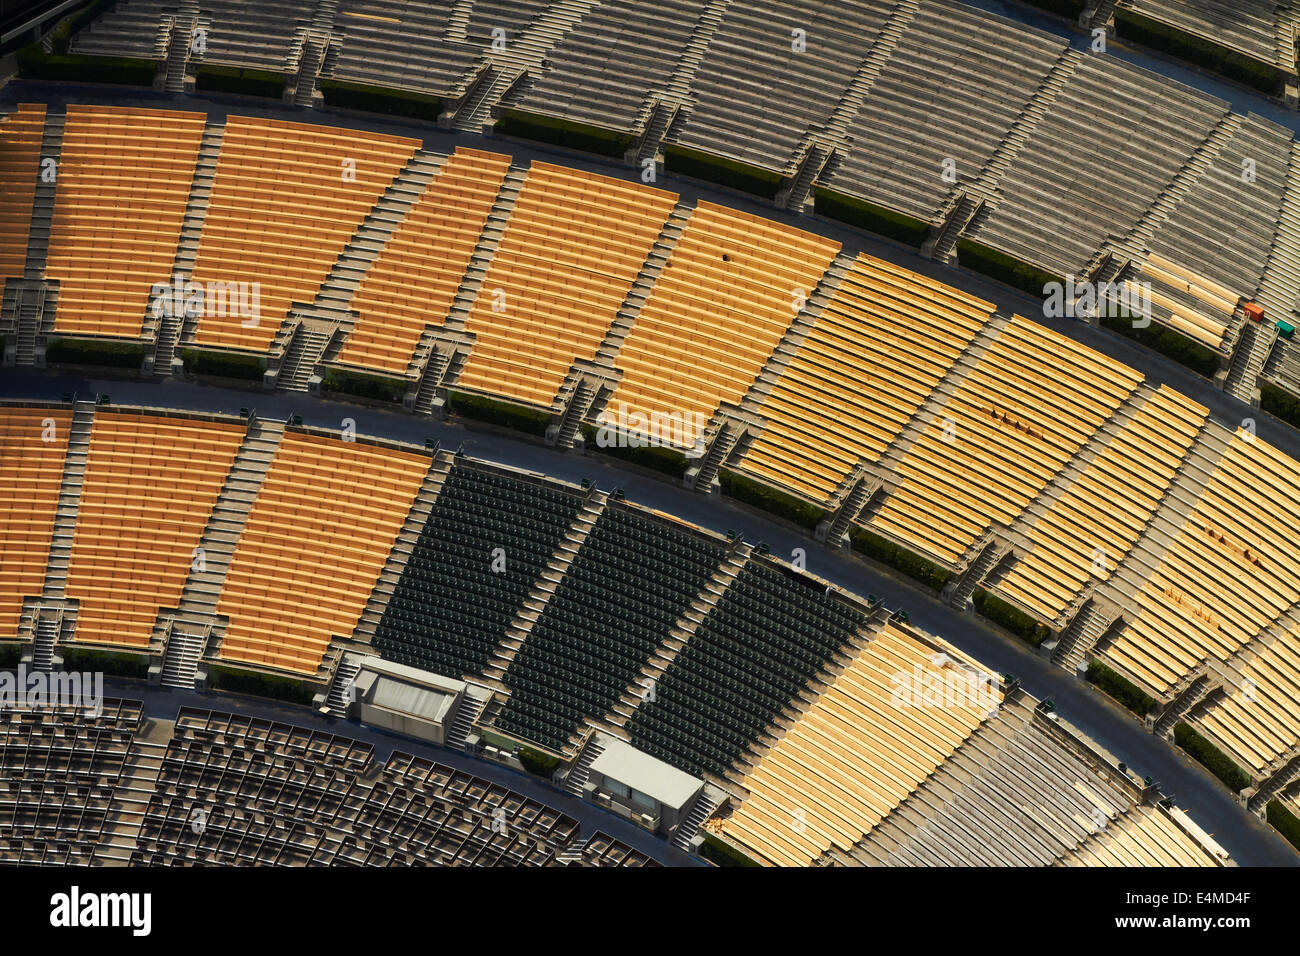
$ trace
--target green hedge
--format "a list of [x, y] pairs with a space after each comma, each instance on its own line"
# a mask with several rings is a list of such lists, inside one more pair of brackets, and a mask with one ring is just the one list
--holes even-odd
[[669, 143], [665, 148], [665, 167], [668, 172], [697, 178], [770, 199], [774, 199], [784, 178], [778, 173], [701, 151]]
[[720, 867], [758, 867], [761, 865], [730, 845], [718, 839], [709, 833], [702, 831], [703, 841], [700, 851], [700, 856]]
[[1115, 9], [1116, 32], [1121, 37], [1209, 69], [1269, 94], [1276, 93], [1282, 76], [1275, 67], [1201, 37], [1184, 32], [1171, 26], [1124, 9]]
[[61, 652], [64, 671], [101, 672], [105, 675], [137, 679], [144, 679], [148, 678], [149, 657], [145, 655], [85, 648], [65, 647]]
[[1265, 411], [1270, 413], [1295, 427], [1300, 428], [1300, 399], [1286, 391], [1268, 382], [1260, 381], [1259, 385], [1261, 390], [1260, 407]]
[[460, 416], [512, 429], [533, 435], [544, 436], [551, 419], [550, 411], [521, 406], [481, 396], [458, 392], [450, 392], [448, 404], [452, 412]]
[[1086, 7], [1086, 0], [1021, 0], [1029, 5], [1057, 14], [1076, 22]]
[[957, 248], [959, 265], [971, 269], [1039, 298], [1044, 297], [1044, 287], [1051, 283], [1065, 284], [1062, 278], [973, 240], [963, 238], [958, 240]]
[[60, 53], [45, 54], [39, 42], [20, 49], [16, 55], [20, 78], [26, 79], [53, 80], [145, 86], [151, 87], [158, 70], [156, 61], [135, 58], [119, 57], [106, 57]]
[[442, 98], [405, 91], [328, 79], [322, 79], [318, 85], [327, 106], [381, 113], [436, 122], [446, 106]]
[[923, 244], [931, 229], [928, 223], [863, 200], [819, 187], [816, 191], [815, 211], [819, 215], [862, 228], [918, 248]]
[[1154, 321], [1142, 328], [1134, 327], [1132, 319], [1121, 316], [1110, 316], [1102, 315], [1100, 319], [1102, 326], [1133, 340], [1208, 378], [1212, 378], [1221, 364], [1217, 353], [1177, 332]]
[[1196, 760], [1205, 766], [1233, 792], [1238, 792], [1250, 784], [1250, 777], [1225, 754], [1187, 724], [1180, 721], [1175, 727], [1175, 740], [1178, 745]]
[[265, 674], [217, 665], [210, 665], [208, 669], [208, 683], [211, 688], [233, 693], [237, 693], [308, 705], [312, 703], [315, 689], [298, 679], [276, 675]]
[[1267, 822], [1286, 838], [1296, 849], [1300, 851], [1300, 820], [1278, 800], [1272, 800], [1267, 804], [1266, 815]]
[[855, 528], [850, 534], [851, 545], [854, 549], [913, 578], [938, 592], [947, 584], [951, 577], [950, 571], [864, 528]]
[[1000, 626], [1036, 647], [1040, 646], [1051, 634], [1050, 628], [1039, 622], [1035, 618], [983, 589], [977, 587], [972, 596], [973, 603], [977, 613]]
[[196, 75], [196, 90], [206, 92], [222, 92], [267, 97], [277, 99], [282, 97], [286, 81], [286, 76], [270, 71], [214, 65], [204, 65], [199, 67]]
[[183, 348], [180, 353], [186, 372], [192, 374], [261, 381], [267, 368], [267, 360], [261, 356], [187, 348]]
[[1139, 716], [1144, 716], [1149, 713], [1156, 707], [1157, 701], [1127, 679], [1098, 660], [1091, 660], [1087, 666], [1086, 679]]
[[597, 441], [599, 427], [586, 424], [582, 424], [581, 429], [587, 451], [606, 455], [678, 478], [684, 477], [690, 463], [683, 453], [673, 448], [660, 446], [628, 447], [614, 445], [602, 448]]
[[0, 669], [9, 669], [16, 668], [20, 662], [21, 658], [21, 645], [16, 643], [7, 643], [5, 644], [0, 644]]
[[322, 378], [322, 388], [331, 391], [388, 402], [401, 403], [407, 390], [406, 381], [386, 376], [331, 368], [327, 368]]
[[595, 126], [547, 116], [506, 109], [501, 111], [494, 126], [494, 133], [532, 140], [621, 159], [625, 153], [635, 145], [636, 139], [631, 135]]
[[558, 758], [527, 747], [522, 747], [518, 753], [518, 759], [527, 771], [535, 775], [549, 780], [561, 762]]
[[49, 341], [46, 351], [46, 358], [49, 363], [101, 366], [107, 367], [141, 369], [145, 354], [145, 346], [137, 342], [90, 339], [56, 338]]
[[722, 468], [719, 473], [720, 489], [724, 495], [784, 518], [811, 530], [816, 528], [825, 516], [825, 511], [800, 499], [770, 487], [747, 477]]

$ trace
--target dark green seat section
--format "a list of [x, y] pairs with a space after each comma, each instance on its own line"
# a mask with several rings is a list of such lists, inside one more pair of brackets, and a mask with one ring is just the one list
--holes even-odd
[[604, 717], [723, 560], [725, 549], [688, 533], [611, 506], [601, 516], [503, 679], [513, 692], [496, 725], [502, 731], [559, 751], [584, 717]]
[[[373, 638], [375, 648], [386, 659], [457, 678], [480, 673], [583, 504], [580, 496], [524, 481], [499, 473], [456, 466], [449, 472]], [[505, 549], [505, 571], [492, 571], [492, 555], [495, 548]]]
[[866, 615], [826, 595], [823, 588], [771, 562], [752, 558], [659, 680], [654, 701], [642, 701], [628, 725], [633, 745], [696, 776], [706, 772], [721, 776], [793, 698], [865, 622]]

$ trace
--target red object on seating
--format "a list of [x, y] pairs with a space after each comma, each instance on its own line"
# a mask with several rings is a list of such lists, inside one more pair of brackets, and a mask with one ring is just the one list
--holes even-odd
[[1255, 322], [1260, 322], [1264, 317], [1264, 309], [1262, 306], [1252, 302], [1249, 302], [1244, 305], [1244, 309], [1246, 316]]

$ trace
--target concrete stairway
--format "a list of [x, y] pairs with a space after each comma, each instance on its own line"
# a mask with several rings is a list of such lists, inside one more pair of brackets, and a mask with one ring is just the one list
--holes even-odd
[[682, 201], [670, 214], [626, 296], [593, 359], [598, 364], [613, 368], [619, 351], [646, 301], [655, 282], [660, 275], [687, 225], [693, 210]]
[[1255, 298], [1269, 311], [1281, 317], [1290, 316], [1300, 298], [1300, 143], [1292, 142], [1289, 156], [1287, 184], [1267, 262]]
[[484, 679], [494, 686], [501, 682], [537, 620], [541, 617], [568, 569], [608, 503], [609, 497], [605, 492], [594, 491], [589, 494], [570, 527], [558, 544], [550, 560], [512, 621], [484, 671]]
[[1112, 621], [1096, 602], [1090, 600], [1085, 602], [1062, 634], [1052, 656], [1052, 662], [1073, 674], [1077, 672], [1081, 665], [1109, 628]]
[[882, 470], [894, 471], [915, 442], [941, 411], [965, 377], [978, 363], [985, 352], [1009, 322], [1009, 316], [995, 314], [977, 334], [936, 385], [933, 391], [883, 453], [878, 464]]
[[1224, 390], [1246, 404], [1256, 404], [1255, 393], [1258, 388], [1258, 379], [1267, 361], [1277, 335], [1276, 326], [1269, 324], [1255, 322], [1245, 319], [1224, 384]]
[[484, 691], [475, 695], [468, 688], [446, 737], [446, 746], [451, 749], [470, 750], [469, 738], [487, 703], [491, 699], [490, 692]]
[[14, 363], [19, 367], [36, 365], [37, 356], [37, 342], [42, 330], [46, 311], [53, 312], [52, 308], [47, 309], [48, 294], [42, 286], [15, 287], [13, 294], [16, 300], [12, 306], [16, 314], [16, 335]]
[[313, 308], [317, 310], [344, 313], [350, 308], [351, 301], [367, 272], [416, 203], [441, 170], [446, 160], [445, 156], [418, 150], [375, 203], [345, 247], [314, 297]]
[[493, 206], [486, 219], [486, 223], [448, 313], [445, 324], [446, 328], [463, 331], [465, 327], [465, 321], [472, 309], [501, 238], [504, 233], [520, 189], [526, 176], [526, 170], [512, 168], [507, 174]]
[[725, 795], [711, 786], [706, 786], [697, 797], [685, 820], [678, 824], [672, 838], [673, 845], [686, 852], [690, 852], [692, 840], [700, 828], [715, 812]]
[[345, 718], [348, 714], [349, 708], [355, 697], [354, 690], [355, 681], [361, 669], [360, 664], [346, 654], [337, 667], [327, 695], [325, 707], [330, 715]]
[[446, 32], [443, 37], [444, 41], [459, 42], [465, 42], [468, 38], [467, 30], [469, 23], [474, 0], [456, 0], [448, 18]]
[[[193, 562], [173, 618], [195, 632], [216, 620], [216, 607], [230, 561], [248, 516], [285, 429], [282, 423], [253, 419], [216, 501], [199, 545], [202, 560]], [[165, 638], [167, 612], [163, 612], [155, 629], [156, 638]]]
[[951, 606], [964, 610], [973, 592], [1006, 555], [1006, 550], [993, 541], [986, 544], [972, 565], [961, 577], [950, 599]]
[[677, 61], [665, 87], [665, 96], [678, 102], [684, 102], [689, 99], [695, 74], [732, 0], [708, 0], [697, 21], [695, 29]]
[[309, 392], [312, 377], [332, 338], [332, 333], [317, 325], [300, 322], [294, 327], [279, 366], [276, 388], [283, 391]]
[[190, 690], [195, 689], [198, 666], [207, 643], [206, 627], [202, 633], [192, 633], [183, 628], [172, 625], [169, 630], [164, 653], [161, 675], [161, 685], [168, 687]]
[[430, 515], [433, 507], [454, 463], [454, 455], [441, 451], [434, 455], [420, 489], [412, 503], [407, 516], [364, 608], [352, 636], [354, 641], [366, 644], [370, 643]]
[[1061, 55], [1001, 141], [988, 162], [968, 189], [975, 196], [988, 199], [996, 195], [1001, 180], [1074, 73], [1078, 63], [1088, 54], [1069, 47]]
[[582, 797], [584, 788], [588, 779], [591, 765], [604, 751], [604, 747], [598, 738], [600, 734], [592, 733], [565, 780], [566, 790], [575, 796]]
[[[214, 177], [225, 129], [224, 119], [215, 120], [210, 118], [202, 136], [172, 270], [172, 276], [188, 277], [192, 275], [202, 234], [203, 227], [210, 200]], [[181, 342], [192, 341], [197, 317], [185, 317], [180, 335]]]
[[167, 55], [163, 69], [164, 77], [164, 91], [171, 93], [183, 93], [185, 89], [186, 72], [191, 50], [194, 32], [200, 12], [198, 2], [194, 0], [181, 0], [176, 12], [173, 16], [168, 34]]
[[778, 343], [740, 405], [743, 410], [759, 415], [763, 404], [815, 325], [822, 312], [834, 297], [841, 283], [854, 265], [854, 256], [841, 251], [830, 264], [815, 288], [808, 292], [803, 309], [798, 312]]
[[825, 135], [833, 144], [842, 145], [853, 122], [859, 114], [876, 80], [897, 47], [899, 41], [910, 25], [920, 6], [919, 0], [898, 0], [855, 75], [849, 84], [826, 124]]
[[50, 599], [64, 599], [66, 580], [86, 463], [95, 406], [92, 401], [78, 401], [75, 405], [68, 441], [68, 447], [64, 466], [44, 583], [43, 596]]
[[1153, 732], [1156, 736], [1166, 739], [1172, 739], [1175, 726], [1182, 721], [1219, 686], [1210, 676], [1203, 671], [1194, 676], [1163, 711], [1155, 722]]
[[753, 551], [752, 546], [739, 540], [675, 624], [603, 720], [602, 725], [621, 730], [641, 704], [652, 699], [652, 689], [740, 573]]
[[1202, 175], [1213, 163], [1219, 154], [1241, 128], [1244, 117], [1229, 111], [1182, 166], [1124, 239], [1121, 245], [1143, 250], [1147, 249], [1155, 232], [1177, 207], [1195, 185]]
[[[57, 187], [57, 181], [47, 181], [43, 169], [38, 175], [29, 228], [27, 254], [24, 273], [24, 279], [39, 280], [44, 277], [54, 210], [54, 199]], [[61, 156], [61, 149], [67, 114], [55, 111], [51, 107], [47, 111], [40, 153], [42, 168], [49, 161], [54, 161], [56, 172]]]
[[55, 619], [46, 617], [36, 620], [31, 668], [35, 671], [50, 672], [53, 667], [53, 659], [59, 636], [59, 624]]

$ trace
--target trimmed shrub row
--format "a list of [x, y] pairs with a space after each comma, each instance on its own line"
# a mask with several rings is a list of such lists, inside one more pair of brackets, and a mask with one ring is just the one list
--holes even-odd
[[518, 753], [518, 759], [527, 771], [535, 775], [549, 780], [562, 761], [557, 758], [528, 747], [521, 747]]
[[444, 109], [444, 100], [438, 97], [411, 92], [323, 78], [318, 85], [327, 106], [367, 111], [436, 122]]
[[386, 402], [401, 403], [407, 390], [407, 383], [403, 380], [381, 375], [357, 372], [332, 368], [327, 368], [322, 378], [322, 389]]
[[1177, 332], [1153, 321], [1146, 327], [1134, 327], [1132, 320], [1121, 316], [1104, 316], [1100, 319], [1102, 326], [1133, 340], [1208, 378], [1212, 378], [1219, 368], [1220, 360], [1217, 353]]
[[449, 403], [450, 411], [460, 416], [512, 429], [536, 436], [544, 436], [551, 417], [549, 411], [525, 407], [481, 396], [458, 392], [449, 392]]
[[1295, 427], [1300, 429], [1300, 399], [1286, 391], [1270, 383], [1262, 381], [1259, 383], [1261, 391], [1260, 407], [1264, 410]]
[[758, 863], [728, 844], [723, 842], [707, 832], [702, 832], [703, 842], [699, 853], [702, 857], [719, 867], [760, 867]]
[[1225, 754], [1187, 724], [1180, 721], [1175, 727], [1175, 742], [1192, 757], [1206, 767], [1232, 791], [1237, 793], [1250, 784], [1250, 777]]
[[658, 446], [631, 447], [615, 445], [603, 447], [598, 444], [597, 438], [599, 427], [585, 424], [581, 428], [587, 451], [606, 455], [678, 478], [683, 478], [690, 464], [684, 454], [674, 448]]
[[264, 357], [244, 354], [188, 348], [183, 348], [180, 354], [186, 371], [191, 374], [261, 381], [267, 368], [267, 362]]
[[205, 92], [223, 92], [266, 97], [278, 99], [282, 97], [286, 81], [285, 76], [270, 71], [214, 65], [202, 65], [196, 73], [196, 89]]
[[54, 53], [45, 54], [39, 42], [20, 49], [16, 55], [20, 76], [25, 79], [31, 79], [131, 85], [151, 87], [157, 71], [156, 61], [134, 58], [93, 56], [81, 54]]
[[816, 188], [815, 210], [817, 214], [885, 236], [918, 248], [923, 244], [931, 229], [928, 223], [869, 202], [824, 188]]
[[1121, 37], [1209, 69], [1271, 95], [1277, 91], [1281, 76], [1275, 67], [1201, 37], [1184, 32], [1171, 26], [1118, 7], [1115, 11], [1116, 32]]
[[61, 650], [64, 671], [101, 672], [105, 675], [136, 679], [144, 679], [148, 678], [149, 658], [145, 655], [85, 648], [68, 647]]
[[1266, 807], [1266, 816], [1267, 822], [1286, 838], [1296, 849], [1300, 851], [1300, 820], [1283, 804], [1277, 800], [1271, 800]]
[[791, 521], [811, 530], [816, 528], [825, 515], [823, 510], [802, 500], [731, 471], [720, 469], [719, 476], [722, 494]]
[[774, 200], [784, 178], [778, 173], [701, 151], [669, 143], [665, 148], [665, 167], [669, 172], [716, 183], [724, 186]]
[[977, 588], [972, 595], [973, 604], [978, 614], [995, 623], [1037, 648], [1051, 635], [1050, 629], [1028, 614], [983, 589]]
[[636, 144], [633, 136], [595, 126], [543, 115], [507, 109], [500, 112], [494, 127], [494, 133], [522, 138], [551, 144], [582, 151], [619, 158]]
[[1098, 660], [1091, 660], [1087, 666], [1086, 679], [1139, 716], [1144, 716], [1152, 711], [1156, 706], [1156, 701], [1130, 681]]
[[959, 264], [1039, 298], [1044, 297], [1044, 287], [1050, 283], [1064, 284], [1064, 280], [1053, 274], [1017, 259], [1002, 252], [972, 240], [963, 238], [958, 240], [957, 248]]
[[851, 545], [854, 549], [913, 578], [937, 592], [942, 590], [951, 577], [951, 572], [879, 535], [864, 528], [855, 528], [850, 534]]
[[283, 676], [264, 674], [216, 665], [210, 665], [208, 671], [208, 682], [212, 688], [237, 693], [308, 705], [312, 702], [314, 695], [313, 689], [299, 680]]
[[113, 341], [93, 339], [55, 338], [47, 342], [46, 357], [48, 362], [56, 364], [67, 364], [140, 369], [145, 355], [145, 346], [137, 342]]

